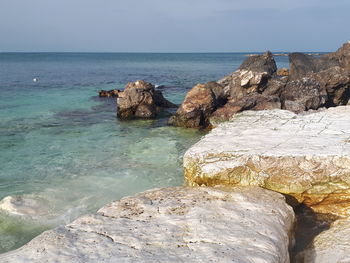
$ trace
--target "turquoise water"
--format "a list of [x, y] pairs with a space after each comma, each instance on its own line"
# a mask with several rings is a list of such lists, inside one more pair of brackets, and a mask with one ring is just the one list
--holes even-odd
[[[61, 224], [66, 224], [80, 215], [95, 211], [106, 203], [134, 193], [157, 187], [174, 186], [183, 184], [182, 154], [204, 134], [199, 131], [166, 126], [166, 121], [172, 112], [165, 112], [159, 120], [139, 121], [120, 121], [116, 119], [116, 106], [114, 100], [96, 98], [99, 89], [122, 88], [127, 82], [141, 79], [167, 87], [163, 92], [166, 97], [176, 103], [181, 103], [185, 94], [194, 84], [218, 79], [235, 70], [245, 58], [247, 54], [122, 54], [54, 53], [1, 53], [0, 59], [0, 199], [10, 196], [19, 198], [29, 206], [27, 216], [12, 215], [4, 211], [0, 212], [0, 253], [19, 247], [43, 231]], [[287, 66], [287, 57], [277, 57], [279, 67]], [[31, 81], [35, 77], [39, 78], [38, 82]]]

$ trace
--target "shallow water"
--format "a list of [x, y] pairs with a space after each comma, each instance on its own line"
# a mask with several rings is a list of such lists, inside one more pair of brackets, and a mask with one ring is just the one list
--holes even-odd
[[[31, 209], [28, 217], [11, 216], [0, 211], [0, 253], [19, 247], [46, 229], [62, 224], [66, 224], [82, 214], [93, 212], [108, 202], [142, 191], [157, 187], [174, 186], [183, 184], [182, 158], [184, 151], [198, 140], [203, 133], [195, 130], [169, 127], [165, 125], [171, 112], [166, 112], [159, 120], [143, 121], [117, 121], [114, 100], [96, 98], [97, 91], [101, 89], [121, 88], [129, 81], [140, 79], [168, 86], [163, 92], [167, 99], [180, 104], [185, 94], [194, 84], [218, 79], [235, 70], [245, 58], [245, 54], [110, 54], [39, 53], [35, 54], [23, 53], [2, 54], [0, 58], [0, 199], [9, 196], [17, 197], [20, 203], [24, 201], [29, 204]], [[276, 57], [280, 67], [287, 66], [287, 57]], [[40, 80], [37, 83], [31, 80], [36, 77]]]

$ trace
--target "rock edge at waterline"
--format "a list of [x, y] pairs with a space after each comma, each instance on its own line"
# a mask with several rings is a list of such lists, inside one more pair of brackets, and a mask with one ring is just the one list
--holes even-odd
[[292, 208], [286, 204], [285, 199], [281, 194], [255, 187], [219, 188], [196, 188], [176, 187], [149, 191], [135, 195], [110, 204], [99, 210], [97, 214], [81, 217], [69, 225], [45, 232], [21, 248], [0, 256], [0, 261], [5, 263], [16, 262], [104, 262], [204, 262], [221, 260], [219, 262], [248, 262], [285, 263], [289, 262], [289, 247], [292, 243], [294, 228], [294, 214]]
[[350, 106], [342, 106], [308, 114], [298, 115], [286, 110], [248, 111], [237, 115], [228, 122], [221, 124], [188, 150], [184, 156], [185, 177], [188, 185], [255, 185], [293, 196], [297, 201], [302, 202], [321, 213], [332, 213], [338, 215], [350, 215]]

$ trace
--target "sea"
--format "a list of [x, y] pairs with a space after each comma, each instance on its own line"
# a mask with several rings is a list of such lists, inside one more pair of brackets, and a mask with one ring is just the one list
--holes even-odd
[[[13, 207], [11, 214], [0, 209], [0, 253], [16, 249], [44, 231], [70, 222], [81, 215], [95, 212], [106, 203], [149, 189], [183, 185], [182, 159], [184, 152], [204, 135], [204, 131], [167, 126], [167, 120], [174, 110], [165, 111], [157, 120], [143, 120], [121, 121], [116, 118], [116, 103], [114, 99], [98, 98], [98, 91], [102, 89], [122, 89], [129, 82], [143, 80], [166, 87], [162, 90], [164, 97], [180, 105], [185, 95], [195, 84], [217, 80], [236, 70], [246, 57], [248, 53], [68, 53], [0, 53], [0, 201], [4, 205], [10, 196], [21, 209], [16, 211]], [[288, 56], [275, 56], [278, 67], [288, 67]]]

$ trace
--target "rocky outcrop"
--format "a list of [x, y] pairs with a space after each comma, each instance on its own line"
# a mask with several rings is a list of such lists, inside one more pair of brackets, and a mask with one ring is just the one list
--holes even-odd
[[117, 116], [122, 119], [139, 118], [155, 118], [160, 111], [164, 108], [176, 107], [177, 106], [164, 98], [161, 91], [155, 89], [155, 86], [150, 83], [140, 80], [139, 81], [133, 82], [128, 83], [123, 92], [118, 93], [117, 106]]
[[350, 242], [349, 238], [350, 234], [350, 218], [346, 219], [342, 219], [335, 222], [331, 225], [329, 229], [316, 236], [312, 243], [306, 250], [297, 255], [297, 262], [310, 263], [316, 263], [346, 262], [350, 262]]
[[284, 109], [292, 111], [296, 113], [300, 113], [311, 109], [315, 110], [319, 108], [325, 104], [328, 98], [327, 93], [325, 87], [320, 85], [320, 83], [313, 78], [309, 77], [305, 77], [300, 79], [289, 81], [286, 85], [281, 94], [281, 99], [283, 102], [283, 107]]
[[[198, 96], [197, 103], [210, 105], [206, 111], [191, 111], [191, 119], [206, 119], [202, 122], [196, 120], [189, 125], [184, 121], [173, 121], [178, 120], [186, 119], [189, 113], [180, 108], [170, 122], [172, 125], [188, 127], [199, 127], [214, 126], [221, 122], [229, 119], [236, 114], [242, 111], [249, 110], [266, 110], [274, 108], [280, 108], [289, 110], [298, 113], [305, 111], [318, 109], [324, 107], [344, 105], [348, 103], [350, 96], [350, 42], [345, 44], [336, 52], [325, 55], [319, 55], [315, 56], [301, 53], [289, 53], [290, 69], [282, 69], [278, 70], [272, 54], [269, 51], [262, 55], [251, 55], [241, 65], [238, 70], [227, 76], [217, 82], [222, 87], [223, 93], [222, 105], [218, 104], [211, 107], [213, 103], [207, 103], [208, 100], [206, 95]], [[187, 96], [181, 108], [187, 108], [191, 103], [191, 99], [195, 100], [194, 96]], [[199, 91], [197, 86], [188, 93], [196, 94]], [[204, 112], [205, 117], [201, 118]], [[206, 98], [201, 101], [201, 98]]]
[[205, 262], [209, 260], [218, 261], [284, 263], [290, 262], [288, 248], [292, 245], [294, 225], [294, 214], [292, 208], [287, 205], [283, 196], [274, 192], [255, 187], [218, 189], [212, 188], [193, 188], [178, 187], [150, 191], [112, 203], [99, 210], [97, 214], [81, 217], [69, 225], [45, 232], [20, 249], [0, 255], [0, 261], [5, 263], [16, 262], [124, 262]]
[[118, 97], [118, 95], [121, 91], [117, 89], [112, 89], [114, 90], [100, 90], [99, 93], [99, 97]]
[[175, 114], [175, 115], [170, 118], [169, 123], [170, 125], [186, 127], [190, 128], [205, 127], [209, 125], [209, 117], [212, 113], [215, 110], [226, 102], [227, 95], [226, 92], [222, 86], [215, 82], [210, 82], [206, 84], [199, 84], [190, 90], [186, 96], [184, 101], [180, 107]]
[[323, 213], [332, 213], [338, 215], [350, 215], [350, 106], [341, 106], [311, 114], [297, 115], [289, 111], [280, 110], [260, 111], [248, 111], [237, 115], [228, 122], [221, 124], [188, 150], [184, 156], [185, 177], [188, 185], [255, 185], [293, 196], [296, 200], [309, 206], [315, 211]]

